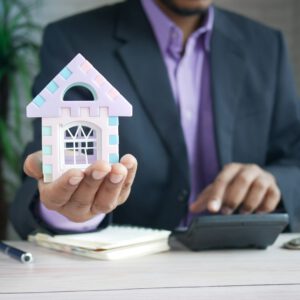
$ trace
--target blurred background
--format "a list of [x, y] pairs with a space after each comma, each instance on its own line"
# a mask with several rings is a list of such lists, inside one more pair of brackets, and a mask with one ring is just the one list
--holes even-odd
[[[0, 0], [0, 239], [18, 238], [7, 220], [7, 209], [20, 182], [21, 154], [26, 144], [31, 138], [31, 129], [30, 120], [25, 118], [25, 106], [31, 100], [30, 91], [32, 81], [38, 70], [38, 60], [37, 56], [43, 28], [47, 24], [61, 18], [86, 10], [121, 1], [111, 0]], [[250, 17], [268, 25], [281, 30], [285, 35], [288, 45], [296, 82], [299, 90], [300, 84], [300, 50], [300, 19], [298, 14], [300, 10], [300, 0], [215, 0], [214, 4]]]

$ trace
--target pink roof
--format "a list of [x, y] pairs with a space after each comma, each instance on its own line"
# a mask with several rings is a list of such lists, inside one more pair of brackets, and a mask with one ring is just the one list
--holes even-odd
[[[82, 55], [78, 54], [33, 100], [30, 104], [27, 105], [27, 117], [41, 117], [45, 118], [50, 117], [59, 117], [61, 114], [61, 108], [71, 108], [71, 116], [80, 116], [80, 108], [90, 108], [90, 116], [100, 116], [100, 108], [107, 107], [110, 116], [132, 116], [132, 106]], [[87, 101], [64, 101], [63, 98], [67, 90], [73, 86], [85, 86], [93, 93], [95, 100]]]

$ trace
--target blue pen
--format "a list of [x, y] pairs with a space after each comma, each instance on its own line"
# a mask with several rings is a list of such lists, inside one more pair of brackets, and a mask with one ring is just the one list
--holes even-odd
[[9, 256], [13, 258], [18, 260], [23, 263], [29, 263], [33, 261], [33, 257], [31, 253], [25, 252], [14, 247], [8, 245], [2, 242], [0, 242], [0, 251]]

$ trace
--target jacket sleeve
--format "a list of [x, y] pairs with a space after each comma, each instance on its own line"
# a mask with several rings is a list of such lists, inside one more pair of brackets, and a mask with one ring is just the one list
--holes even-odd
[[[58, 72], [77, 54], [72, 50], [71, 42], [67, 40], [67, 36], [57, 24], [51, 24], [45, 29], [44, 33], [42, 46], [40, 54], [41, 70], [35, 80], [32, 93], [34, 98]], [[64, 231], [51, 228], [40, 217], [37, 211], [39, 196], [36, 180], [29, 177], [23, 172], [21, 186], [17, 192], [14, 201], [11, 206], [10, 211], [10, 218], [18, 234], [24, 239], [31, 233], [38, 230], [50, 233], [65, 233]], [[33, 139], [27, 146], [23, 155], [23, 163], [28, 155], [41, 149], [41, 123], [40, 119], [33, 120], [33, 128], [34, 130]], [[101, 223], [101, 227], [106, 226], [112, 216], [108, 215]]]
[[281, 33], [278, 33], [278, 41], [279, 49], [277, 75], [277, 85], [275, 93], [275, 105], [273, 111], [272, 127], [269, 136], [269, 143], [268, 160], [266, 170], [274, 175], [282, 194], [282, 202], [285, 209], [288, 213], [290, 218], [290, 227], [291, 231], [300, 231], [300, 103], [297, 92], [288, 58], [287, 49]]

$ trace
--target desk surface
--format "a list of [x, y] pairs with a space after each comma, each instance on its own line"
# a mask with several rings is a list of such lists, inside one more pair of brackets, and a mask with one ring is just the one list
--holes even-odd
[[31, 252], [34, 256], [35, 262], [29, 265], [24, 265], [0, 253], [0, 299], [95, 299], [164, 299], [168, 296], [172, 299], [217, 299], [221, 297], [225, 299], [300, 299], [300, 251], [282, 249], [281, 245], [286, 241], [298, 235], [283, 234], [274, 245], [266, 250], [236, 250], [196, 252], [179, 251], [163, 253], [134, 259], [117, 261], [100, 261], [57, 252], [39, 247], [27, 242], [10, 242], [10, 244]]

